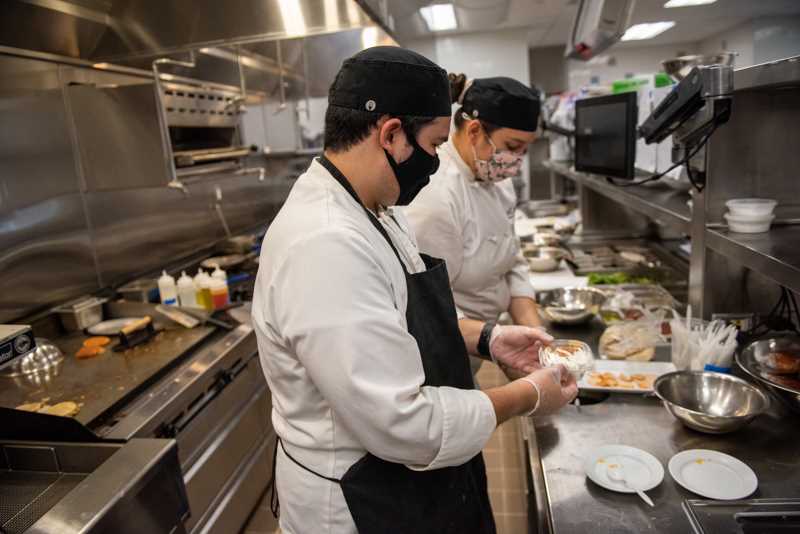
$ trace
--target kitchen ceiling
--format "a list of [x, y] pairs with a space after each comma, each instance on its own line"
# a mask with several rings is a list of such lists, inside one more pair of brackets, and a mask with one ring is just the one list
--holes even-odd
[[[530, 47], [544, 47], [564, 44], [577, 8], [577, 0], [453, 0], [459, 25], [459, 30], [434, 34], [429, 31], [418, 12], [419, 7], [442, 2], [426, 0], [389, 0], [389, 9], [395, 21], [395, 33], [401, 44], [412, 40], [429, 38], [441, 34], [473, 33], [506, 29], [527, 29]], [[705, 39], [754, 18], [768, 16], [800, 15], [800, 0], [721, 0], [709, 5], [668, 9], [663, 7], [666, 0], [637, 0], [631, 24], [669, 20], [676, 21], [676, 26], [653, 39], [616, 44], [621, 48], [694, 42]]]

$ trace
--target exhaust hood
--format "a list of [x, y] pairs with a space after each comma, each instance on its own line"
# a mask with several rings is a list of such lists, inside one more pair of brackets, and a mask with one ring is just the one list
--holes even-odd
[[369, 26], [373, 23], [363, 9], [353, 0], [32, 0], [3, 0], [0, 4], [0, 46], [96, 62], [120, 63], [140, 56], [160, 56], [182, 52], [193, 48], [261, 42], [316, 35]]

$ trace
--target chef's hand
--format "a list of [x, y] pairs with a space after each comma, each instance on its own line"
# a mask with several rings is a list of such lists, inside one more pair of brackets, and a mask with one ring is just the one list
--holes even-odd
[[539, 348], [543, 345], [547, 345], [553, 341], [553, 337], [548, 334], [544, 329], [513, 325], [496, 325], [490, 334], [489, 350], [493, 359], [501, 365], [528, 374], [541, 367], [539, 360]]
[[574, 377], [562, 364], [552, 367], [542, 368], [518, 380], [527, 382], [532, 385], [538, 394], [538, 400], [527, 415], [548, 415], [553, 414], [576, 397], [578, 393], [578, 388]]

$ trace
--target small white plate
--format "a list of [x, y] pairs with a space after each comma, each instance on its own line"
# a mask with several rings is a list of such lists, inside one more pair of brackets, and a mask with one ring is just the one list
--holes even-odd
[[664, 477], [664, 470], [662, 464], [652, 454], [637, 448], [621, 445], [604, 445], [590, 452], [584, 459], [584, 470], [587, 476], [596, 484], [606, 489], [624, 493], [634, 493], [636, 491], [621, 483], [611, 480], [607, 472], [611, 465], [620, 465], [624, 468], [627, 481], [631, 486], [642, 491], [647, 491], [653, 489], [661, 483]]
[[690, 491], [707, 498], [718, 500], [733, 500], [744, 499], [753, 493], [758, 487], [758, 480], [751, 468], [739, 460], [729, 455], [712, 450], [698, 449], [693, 449], [680, 452], [671, 458], [668, 465], [669, 471], [673, 479], [679, 484]]
[[603, 391], [619, 393], [650, 393], [653, 391], [652, 387], [645, 389], [636, 387], [632, 388], [612, 387], [604, 387], [590, 384], [589, 380], [591, 373], [612, 373], [616, 375], [620, 374], [633, 375], [637, 374], [652, 375], [656, 378], [661, 375], [676, 371], [676, 367], [671, 362], [640, 362], [609, 360], [596, 359], [594, 363], [594, 369], [584, 374], [578, 384], [579, 389], [589, 391]]

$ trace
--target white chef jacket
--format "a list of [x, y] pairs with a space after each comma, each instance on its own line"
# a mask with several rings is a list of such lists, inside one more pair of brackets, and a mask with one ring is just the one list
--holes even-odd
[[508, 179], [494, 183], [477, 181], [472, 171], [461, 158], [452, 142], [448, 141], [439, 149], [440, 167], [429, 183], [404, 211], [415, 234], [422, 252], [445, 260], [457, 307], [466, 317], [486, 321], [496, 321], [503, 312], [508, 311], [512, 297], [536, 297], [529, 279], [530, 273], [528, 265], [522, 254], [514, 228], [513, 219], [516, 201], [512, 180]]
[[[325, 476], [339, 478], [368, 451], [380, 458], [423, 470], [463, 464], [482, 450], [497, 423], [489, 396], [477, 390], [422, 386], [424, 373], [418, 347], [406, 326], [407, 289], [403, 269], [383, 236], [373, 227], [362, 208], [317, 160], [297, 181], [264, 239], [255, 287], [252, 314], [262, 366], [273, 397], [272, 422], [288, 453], [302, 464]], [[339, 485], [313, 475], [290, 461], [279, 447], [277, 462], [277, 488], [281, 503], [280, 527], [285, 534], [314, 533], [356, 533], [355, 527]], [[411, 273], [425, 269], [403, 215], [389, 209], [379, 217]]]

